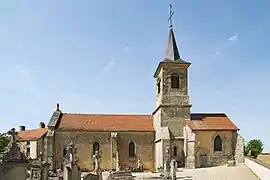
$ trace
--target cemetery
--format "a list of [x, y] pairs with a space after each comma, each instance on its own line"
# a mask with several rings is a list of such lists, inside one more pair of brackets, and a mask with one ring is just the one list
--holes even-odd
[[[3, 180], [104, 180], [115, 180], [119, 179], [124, 180], [135, 180], [137, 177], [132, 175], [132, 171], [129, 169], [123, 169], [118, 168], [114, 171], [107, 172], [102, 170], [100, 163], [100, 157], [97, 150], [95, 153], [93, 165], [94, 163], [95, 168], [94, 172], [81, 172], [81, 170], [77, 163], [78, 160], [76, 154], [76, 144], [70, 143], [67, 149], [67, 153], [63, 159], [63, 164], [62, 169], [50, 169], [50, 164], [47, 157], [41, 154], [38, 159], [27, 158], [23, 152], [23, 148], [16, 140], [16, 134], [15, 127], [9, 131], [11, 137], [11, 141], [4, 151], [0, 157], [0, 179]], [[174, 159], [170, 159], [169, 150], [167, 147], [164, 171], [158, 174], [158, 179], [171, 179], [176, 180], [176, 162]], [[140, 171], [140, 166], [139, 168], [132, 170], [137, 172]], [[149, 177], [145, 177], [147, 178], [142, 179], [149, 179]], [[153, 179], [157, 179], [156, 177]]]

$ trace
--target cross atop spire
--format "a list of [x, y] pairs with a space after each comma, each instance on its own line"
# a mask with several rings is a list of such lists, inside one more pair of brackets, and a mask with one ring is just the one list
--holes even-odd
[[169, 26], [171, 29], [172, 27], [172, 16], [174, 15], [174, 11], [172, 10], [172, 6], [173, 5], [169, 4], [170, 10], [170, 12], [168, 20], [170, 25]]
[[184, 63], [188, 63], [186, 62], [180, 58], [180, 56], [177, 45], [173, 30], [172, 25], [172, 16], [174, 15], [174, 11], [172, 10], [172, 6], [173, 5], [169, 4], [170, 11], [168, 20], [170, 24], [169, 27], [169, 36], [167, 42], [165, 54], [165, 60], [178, 61], [176, 62]]

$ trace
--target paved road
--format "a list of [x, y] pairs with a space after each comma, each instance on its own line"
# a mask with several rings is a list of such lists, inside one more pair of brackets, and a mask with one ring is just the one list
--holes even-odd
[[[248, 167], [243, 164], [242, 165], [231, 167], [224, 166], [208, 168], [192, 169], [184, 169], [183, 172], [177, 172], [177, 179], [184, 180], [184, 179], [193, 180], [259, 180]], [[159, 180], [156, 178], [160, 175], [159, 174], [151, 173], [133, 173], [136, 177], [136, 179], [154, 179]]]

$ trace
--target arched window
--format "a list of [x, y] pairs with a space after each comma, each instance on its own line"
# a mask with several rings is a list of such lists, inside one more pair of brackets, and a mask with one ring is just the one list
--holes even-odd
[[177, 156], [177, 148], [178, 147], [174, 146], [173, 151], [173, 156]]
[[129, 157], [134, 157], [135, 155], [135, 146], [134, 142], [130, 142], [129, 145]]
[[98, 142], [94, 142], [93, 147], [93, 155], [95, 155], [96, 150], [99, 154], [99, 143]]
[[219, 135], [217, 135], [214, 140], [214, 151], [222, 151], [222, 141]]
[[179, 87], [179, 75], [177, 73], [173, 73], [171, 76], [171, 88], [175, 88], [178, 89]]

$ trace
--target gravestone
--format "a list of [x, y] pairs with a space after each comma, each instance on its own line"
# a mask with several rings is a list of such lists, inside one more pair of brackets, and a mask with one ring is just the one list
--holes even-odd
[[0, 174], [0, 179], [3, 180], [26, 180], [26, 179], [28, 175], [27, 171], [28, 165], [28, 161], [25, 156], [21, 151], [20, 147], [19, 146], [16, 142], [16, 137], [17, 133], [14, 128], [7, 133], [12, 136], [11, 137], [11, 141], [5, 149], [0, 164], [0, 168], [2, 172]]
[[130, 171], [118, 171], [110, 173], [108, 177], [107, 176], [107, 180], [134, 180], [134, 178], [131, 173]]
[[170, 179], [171, 178], [170, 171], [170, 151], [169, 147], [167, 147], [165, 153], [165, 157], [164, 172], [164, 179]]
[[73, 143], [71, 143], [67, 148], [67, 152], [64, 159], [63, 177], [64, 180], [81, 180], [81, 174], [80, 169], [77, 164], [76, 155], [75, 157], [76, 151], [75, 147]]
[[87, 174], [83, 176], [83, 180], [99, 180], [99, 176], [95, 174], [90, 173], [88, 174]]
[[98, 151], [95, 151], [95, 155], [93, 155], [94, 160], [95, 164], [95, 173], [98, 177], [99, 180], [102, 180], [102, 171], [100, 165], [100, 157]]
[[171, 175], [172, 180], [176, 180], [176, 160], [172, 159], [171, 162], [170, 166], [171, 172], [170, 177]]
[[137, 166], [137, 171], [142, 172], [143, 170], [143, 164], [141, 162], [139, 158], [138, 157]]
[[30, 180], [48, 180], [49, 174], [49, 163], [46, 161], [42, 161], [42, 159], [38, 159], [40, 160], [33, 160], [30, 164]]

